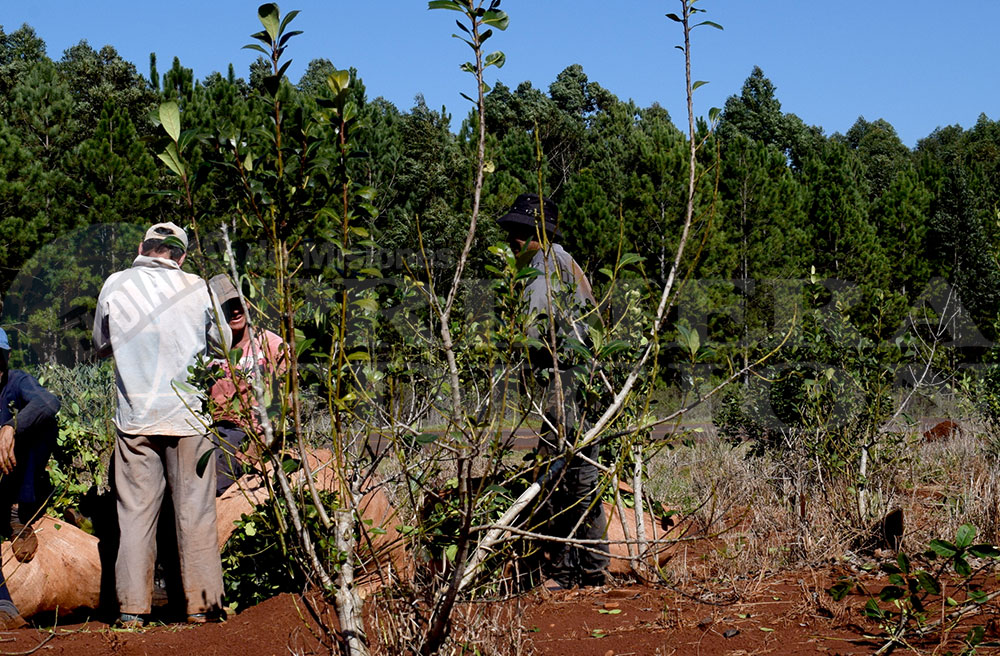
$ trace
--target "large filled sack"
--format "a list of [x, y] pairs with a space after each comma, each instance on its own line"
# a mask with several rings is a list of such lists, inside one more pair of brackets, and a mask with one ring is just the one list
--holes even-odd
[[[609, 542], [610, 560], [608, 569], [610, 573], [617, 575], [628, 575], [633, 571], [627, 541], [636, 539], [637, 531], [636, 513], [633, 508], [625, 507], [620, 515], [614, 505], [604, 501], [604, 509], [607, 520], [607, 535]], [[662, 566], [677, 550], [677, 540], [688, 534], [691, 528], [687, 523], [682, 524], [673, 522], [670, 518], [662, 519], [656, 518], [646, 511], [643, 518], [647, 541], [651, 542], [648, 551], [642, 554], [636, 554], [648, 565]]]
[[10, 541], [5, 541], [0, 549], [3, 571], [12, 599], [23, 616], [27, 617], [41, 612], [56, 611], [67, 613], [79, 608], [97, 608], [100, 602], [101, 580], [101, 566], [97, 538], [64, 521], [44, 516], [33, 525], [39, 546], [30, 562], [22, 563], [14, 558]]
[[[101, 602], [102, 569], [98, 538], [69, 523], [45, 516], [33, 524], [38, 546], [33, 559], [23, 564], [14, 558], [10, 540], [1, 544], [2, 568], [12, 599], [24, 617], [54, 611], [65, 614], [81, 608], [97, 608]], [[357, 584], [364, 596], [394, 578], [406, 578], [412, 575], [412, 563], [405, 552], [403, 539], [395, 527], [400, 523], [396, 512], [380, 488], [372, 485], [373, 489], [360, 502], [361, 515], [366, 521], [362, 526], [362, 565], [356, 570]], [[218, 545], [220, 552], [235, 529], [235, 522], [269, 499], [264, 475], [251, 472], [240, 479], [216, 500], [218, 523]], [[314, 485], [322, 491], [336, 490], [330, 451], [318, 450], [309, 453], [307, 461], [314, 476]], [[304, 472], [301, 468], [291, 476], [292, 485], [304, 485]]]

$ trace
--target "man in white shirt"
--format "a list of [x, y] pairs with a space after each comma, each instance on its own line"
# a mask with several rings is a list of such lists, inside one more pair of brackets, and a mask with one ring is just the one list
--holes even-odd
[[217, 542], [214, 467], [206, 467], [200, 474], [196, 471], [199, 459], [214, 447], [207, 436], [209, 419], [201, 413], [202, 400], [187, 383], [189, 366], [230, 341], [229, 331], [204, 279], [181, 271], [188, 244], [186, 232], [173, 223], [160, 223], [148, 229], [132, 267], [108, 277], [98, 298], [93, 335], [99, 357], [114, 356], [118, 400], [115, 422], [118, 432], [114, 456], [114, 478], [121, 540], [115, 570], [122, 625], [140, 627], [151, 610], [157, 523], [165, 489], [169, 486], [175, 513], [182, 580], [190, 623], [221, 618], [222, 572]]

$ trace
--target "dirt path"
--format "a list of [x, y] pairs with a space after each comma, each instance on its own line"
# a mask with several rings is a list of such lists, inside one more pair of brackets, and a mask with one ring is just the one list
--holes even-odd
[[[705, 582], [689, 583], [678, 589], [633, 584], [553, 593], [534, 593], [518, 600], [518, 620], [508, 630], [520, 632], [528, 654], [544, 656], [614, 656], [647, 655], [704, 656], [724, 653], [731, 656], [812, 654], [851, 655], [872, 654], [884, 641], [865, 638], [865, 633], [878, 633], [880, 629], [861, 617], [865, 599], [853, 595], [836, 604], [825, 591], [836, 574], [831, 571], [800, 570], [768, 575], [736, 583]], [[333, 609], [321, 601], [285, 593], [238, 614], [222, 624], [197, 626], [173, 625], [153, 627], [141, 632], [119, 631], [99, 622], [61, 626], [51, 630], [29, 629], [0, 633], [0, 656], [30, 653], [65, 656], [168, 654], [187, 656], [331, 654], [331, 645], [318, 623], [335, 624]], [[974, 622], [987, 627], [986, 640], [976, 654], [1000, 653], [1000, 604], [994, 602], [984, 607]], [[961, 653], [967, 625], [916, 646], [918, 653]], [[492, 653], [485, 643], [479, 653]]]

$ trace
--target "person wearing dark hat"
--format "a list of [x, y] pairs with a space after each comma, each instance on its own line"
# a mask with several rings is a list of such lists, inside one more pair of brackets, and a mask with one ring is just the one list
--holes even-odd
[[121, 536], [115, 570], [116, 588], [123, 626], [140, 626], [151, 609], [156, 543], [156, 528], [164, 493], [169, 488], [174, 510], [182, 581], [190, 623], [221, 619], [223, 584], [217, 540], [215, 497], [215, 469], [196, 470], [200, 456], [214, 448], [207, 435], [210, 418], [201, 412], [202, 399], [188, 383], [188, 368], [230, 342], [229, 326], [216, 320], [223, 314], [204, 280], [181, 270], [189, 243], [185, 231], [173, 223], [159, 223], [149, 228], [131, 268], [112, 274], [105, 282], [98, 298], [92, 339], [99, 355], [114, 357], [118, 402], [114, 421], [118, 431], [113, 459], [115, 495]]
[[[507, 232], [509, 244], [518, 258], [519, 267], [529, 266], [541, 273], [527, 283], [523, 293], [529, 319], [527, 334], [546, 346], [528, 349], [528, 360], [537, 381], [545, 390], [543, 426], [539, 444], [539, 452], [548, 456], [569, 456], [568, 462], [537, 512], [546, 521], [546, 532], [554, 537], [599, 540], [606, 539], [606, 520], [597, 490], [599, 444], [595, 443], [574, 454], [574, 442], [587, 428], [585, 387], [591, 382], [597, 366], [594, 361], [582, 361], [573, 343], [590, 344], [590, 327], [600, 323], [590, 282], [573, 257], [554, 240], [559, 240], [558, 211], [554, 202], [534, 194], [521, 194], [498, 223]], [[551, 590], [573, 587], [604, 584], [609, 558], [607, 544], [582, 546], [553, 542], [543, 569], [547, 577], [545, 587]]]
[[210, 279], [210, 286], [221, 305], [224, 317], [232, 333], [232, 349], [239, 349], [239, 357], [231, 367], [229, 358], [216, 358], [210, 365], [216, 374], [216, 380], [210, 389], [211, 409], [213, 420], [212, 438], [219, 448], [216, 461], [217, 479], [216, 495], [220, 495], [238, 479], [240, 470], [238, 453], [242, 451], [248, 435], [262, 436], [259, 414], [264, 411], [258, 405], [253, 389], [257, 375], [263, 375], [265, 396], [270, 394], [272, 377], [285, 371], [286, 365], [283, 339], [269, 330], [259, 330], [253, 336], [247, 322], [246, 311], [237, 289], [226, 274], [220, 274]]
[[[37, 379], [22, 371], [9, 368], [10, 344], [6, 332], [0, 328], [0, 474], [0, 532], [13, 540], [12, 545], [15, 558], [21, 562], [32, 560], [37, 548], [37, 540], [30, 525], [40, 512], [46, 497], [45, 488], [49, 485], [46, 467], [58, 436], [57, 413], [60, 407], [59, 399], [43, 388]], [[16, 628], [25, 624], [11, 598], [0, 571], [0, 629]]]

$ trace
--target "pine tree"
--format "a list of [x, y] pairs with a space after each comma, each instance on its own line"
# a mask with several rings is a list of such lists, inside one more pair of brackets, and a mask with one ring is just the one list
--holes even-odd
[[910, 151], [901, 141], [892, 125], [882, 118], [870, 123], [860, 116], [844, 137], [845, 142], [857, 155], [862, 166], [868, 189], [868, 196], [870, 200], [878, 199], [889, 187], [900, 172], [910, 167]]
[[124, 110], [133, 124], [139, 128], [142, 135], [149, 135], [153, 131], [146, 117], [156, 104], [157, 97], [132, 63], [122, 59], [113, 47], [105, 45], [97, 52], [84, 40], [66, 50], [56, 66], [68, 84], [75, 102], [75, 116], [84, 127], [84, 138], [90, 135], [90, 131], [100, 119], [105, 102], [109, 101]]
[[888, 282], [888, 263], [886, 255], [879, 242], [877, 232], [868, 219], [868, 208], [864, 193], [865, 188], [860, 164], [846, 146], [834, 141], [828, 141], [819, 153], [806, 161], [800, 178], [808, 193], [808, 224], [810, 228], [814, 262], [818, 273], [869, 289], [886, 289]]

